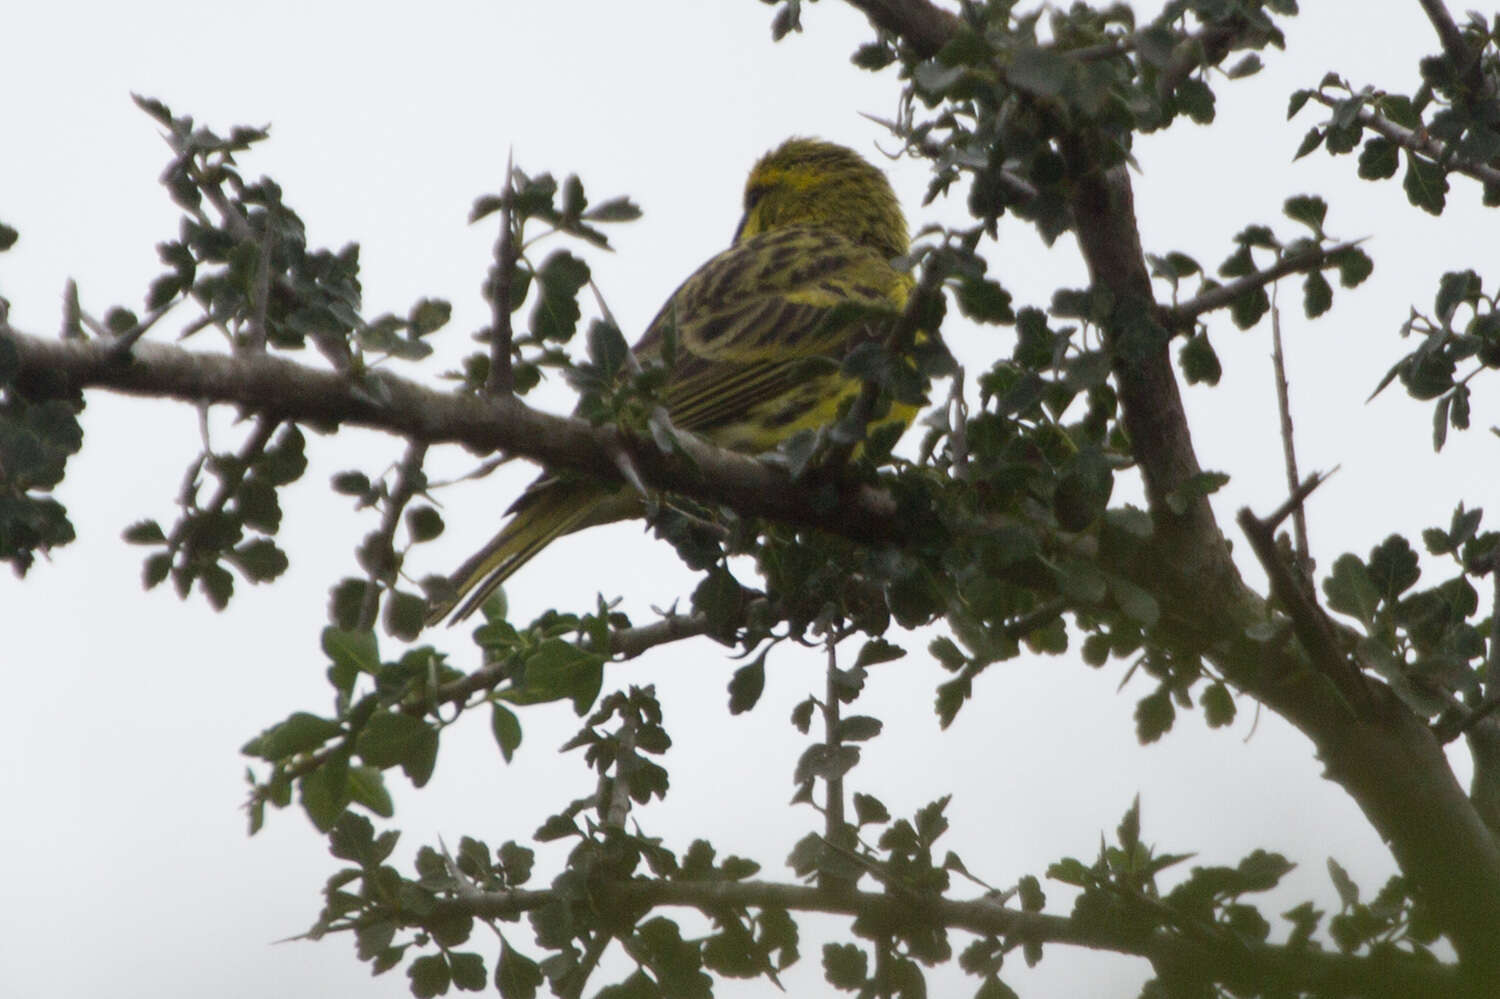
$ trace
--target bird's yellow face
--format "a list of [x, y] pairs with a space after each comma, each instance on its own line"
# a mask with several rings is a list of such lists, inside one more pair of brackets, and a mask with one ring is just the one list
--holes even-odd
[[765, 231], [792, 225], [807, 225], [832, 229], [862, 245], [875, 249], [888, 259], [904, 255], [910, 247], [907, 226], [898, 201], [883, 172], [852, 151], [836, 144], [810, 139], [792, 139], [764, 156], [753, 168], [746, 184], [743, 216], [735, 237], [736, 243]]

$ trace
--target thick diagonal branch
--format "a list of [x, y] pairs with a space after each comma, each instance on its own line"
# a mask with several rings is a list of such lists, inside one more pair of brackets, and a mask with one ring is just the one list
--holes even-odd
[[822, 481], [815, 487], [796, 482], [782, 469], [682, 434], [677, 452], [666, 453], [646, 439], [611, 426], [593, 426], [583, 420], [541, 413], [508, 396], [478, 398], [436, 392], [403, 378], [374, 370], [355, 377], [311, 368], [276, 357], [198, 353], [156, 343], [139, 343], [128, 363], [115, 360], [104, 342], [46, 340], [0, 327], [0, 335], [16, 347], [21, 385], [40, 393], [97, 387], [129, 394], [202, 403], [229, 403], [268, 417], [325, 424], [365, 426], [425, 443], [460, 443], [481, 451], [501, 450], [530, 458], [550, 468], [568, 469], [613, 482], [621, 478], [615, 457], [625, 452], [647, 485], [731, 508], [742, 514], [807, 525], [862, 542], [893, 542], [910, 535], [910, 518], [898, 516], [896, 499], [879, 487], [854, 483], [840, 486], [832, 503]]
[[[1382, 684], [1361, 674], [1355, 679], [1366, 693], [1353, 713], [1345, 696], [1313, 667], [1308, 651], [1295, 643], [1267, 644], [1249, 638], [1272, 615], [1265, 599], [1245, 586], [1206, 497], [1190, 487], [1200, 471], [1164, 333], [1153, 337], [1148, 319], [1159, 315], [1137, 226], [1128, 175], [1123, 168], [1101, 169], [1090, 155], [1086, 136], [1065, 136], [1060, 145], [1068, 168], [1074, 229], [1095, 288], [1107, 291], [1116, 311], [1106, 331], [1116, 358], [1114, 372], [1125, 426], [1157, 527], [1152, 563], [1136, 570], [1162, 603], [1161, 638], [1188, 654], [1212, 660], [1232, 681], [1282, 714], [1313, 741], [1329, 773], [1357, 802], [1452, 939], [1473, 982], [1500, 981], [1500, 849], [1456, 779], [1431, 731]], [[848, 0], [924, 55], [934, 55], [952, 31], [953, 19], [924, 0]]]

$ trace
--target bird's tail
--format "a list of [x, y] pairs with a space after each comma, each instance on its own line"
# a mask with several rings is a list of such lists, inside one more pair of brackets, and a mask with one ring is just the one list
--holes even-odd
[[603, 509], [611, 506], [612, 491], [593, 482], [549, 480], [536, 483], [523, 494], [510, 511], [513, 515], [496, 536], [458, 568], [450, 577], [451, 593], [432, 607], [425, 621], [430, 626], [448, 617], [454, 624], [468, 617], [507, 579], [541, 550], [562, 535], [601, 522]]

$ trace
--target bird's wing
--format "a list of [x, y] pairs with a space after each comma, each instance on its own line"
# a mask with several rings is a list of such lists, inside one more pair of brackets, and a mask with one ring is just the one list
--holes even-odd
[[[708, 261], [675, 292], [634, 349], [640, 358], [659, 357], [667, 331], [675, 328], [679, 350], [664, 397], [673, 423], [730, 446], [767, 447], [804, 425], [803, 416], [841, 394], [836, 364], [857, 343], [881, 337], [904, 305], [912, 280], [873, 251], [825, 229], [790, 226], [747, 239]], [[819, 358], [831, 360], [820, 376], [814, 369]]]

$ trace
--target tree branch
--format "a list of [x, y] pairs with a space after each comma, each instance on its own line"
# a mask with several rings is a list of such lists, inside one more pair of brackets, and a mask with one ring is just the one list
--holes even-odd
[[835, 480], [837, 496], [830, 504], [825, 482], [801, 484], [781, 468], [745, 455], [717, 448], [688, 434], [678, 434], [679, 451], [665, 453], [648, 439], [611, 426], [593, 426], [582, 420], [541, 413], [508, 396], [483, 399], [436, 392], [401, 377], [373, 369], [352, 377], [315, 369], [272, 356], [229, 357], [152, 343], [138, 343], [128, 364], [114, 361], [106, 343], [46, 340], [0, 326], [0, 334], [16, 348], [21, 386], [38, 395], [95, 386], [134, 395], [204, 403], [233, 404], [267, 417], [323, 424], [364, 426], [425, 443], [460, 443], [481, 451], [501, 450], [525, 456], [551, 468], [568, 469], [613, 482], [622, 478], [615, 457], [624, 452], [645, 481], [653, 487], [732, 508], [739, 513], [809, 526], [865, 543], [899, 542], [914, 530], [909, 517], [899, 516], [895, 497], [877, 486]]
[[1269, 285], [1291, 274], [1318, 270], [1331, 265], [1332, 258], [1359, 245], [1360, 240], [1339, 243], [1285, 256], [1266, 269], [1241, 277], [1221, 286], [1207, 290], [1187, 301], [1163, 310], [1164, 324], [1174, 330], [1190, 328], [1193, 321], [1202, 314], [1229, 306], [1246, 292]]
[[[721, 882], [672, 881], [651, 879], [601, 884], [598, 892], [627, 906], [696, 908], [710, 915], [727, 907], [777, 907], [795, 911], [854, 916], [873, 922], [910, 923], [915, 912], [948, 928], [985, 936], [996, 935], [1029, 942], [1062, 944], [1143, 957], [1159, 968], [1219, 969], [1221, 983], [1258, 990], [1273, 982], [1291, 992], [1307, 991], [1326, 996], [1374, 995], [1412, 999], [1450, 999], [1459, 993], [1452, 968], [1399, 956], [1376, 959], [1246, 942], [1205, 935], [1188, 936], [1163, 929], [1146, 935], [1101, 921], [1024, 912], [989, 899], [962, 900], [914, 898], [908, 893], [895, 894], [853, 890], [828, 891], [817, 887], [756, 881]], [[553, 891], [510, 890], [438, 901], [434, 917], [461, 914], [484, 918], [513, 918], [554, 901]], [[1380, 993], [1369, 992], [1371, 981], [1381, 982]]]
[[1485, 82], [1479, 59], [1480, 52], [1472, 49], [1466, 42], [1461, 31], [1442, 0], [1417, 0], [1433, 25], [1445, 53], [1471, 93], [1477, 96], [1485, 91]]
[[957, 16], [924, 0], [847, 0], [851, 5], [863, 12], [876, 27], [890, 32], [900, 38], [922, 57], [929, 58], [937, 53], [961, 25]]
[[[1434, 138], [1424, 130], [1415, 131], [1398, 124], [1367, 107], [1360, 107], [1355, 116], [1361, 124], [1397, 145], [1434, 162], [1448, 170], [1468, 176], [1485, 184], [1500, 185], [1500, 168], [1471, 160], [1451, 149], [1446, 143]], [[1319, 92], [1313, 92], [1312, 99], [1331, 109], [1337, 107], [1340, 102]]]

